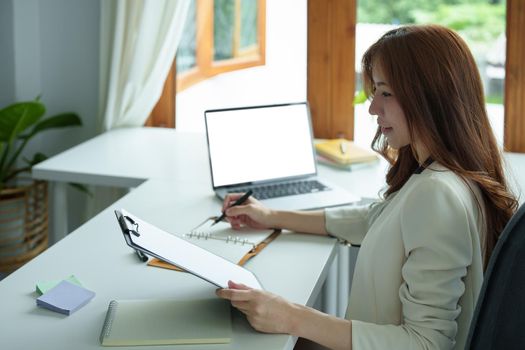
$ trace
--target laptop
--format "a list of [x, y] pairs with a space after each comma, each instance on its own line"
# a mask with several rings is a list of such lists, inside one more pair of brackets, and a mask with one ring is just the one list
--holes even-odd
[[359, 201], [358, 197], [341, 188], [318, 177], [309, 108], [307, 102], [209, 110], [205, 110], [205, 120], [208, 151], [213, 189], [218, 197], [222, 199], [229, 193], [253, 191], [253, 196], [270, 208], [286, 210], [299, 210], [316, 209], [347, 204]]

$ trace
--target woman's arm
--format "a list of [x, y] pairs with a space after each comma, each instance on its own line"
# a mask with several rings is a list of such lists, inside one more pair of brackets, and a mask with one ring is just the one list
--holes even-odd
[[282, 228], [297, 232], [327, 235], [327, 232], [325, 226], [325, 215], [323, 210], [316, 211], [273, 211], [274, 219], [276, 224], [275, 227]]
[[231, 301], [232, 305], [245, 314], [250, 324], [258, 331], [270, 333], [283, 333], [305, 338], [332, 349], [338, 349], [351, 350], [351, 322], [328, 315], [311, 308], [291, 303], [282, 298], [271, 293], [260, 290], [252, 289], [244, 285], [229, 281], [229, 289], [217, 289], [217, 295]]
[[256, 228], [275, 228], [286, 229], [298, 232], [326, 235], [325, 220], [324, 211], [283, 211], [273, 210], [264, 206], [257, 200], [252, 197], [248, 198], [244, 205], [230, 207], [231, 203], [238, 199], [243, 194], [230, 194], [225, 199], [223, 205], [223, 211], [225, 211], [228, 220], [231, 224], [233, 228], [237, 229], [244, 225]]
[[373, 210], [371, 204], [364, 204], [345, 207], [314, 211], [285, 211], [273, 210], [264, 206], [258, 201], [252, 197], [248, 198], [244, 205], [230, 207], [231, 203], [238, 199], [243, 194], [230, 194], [226, 198], [223, 204], [223, 210], [227, 214], [227, 219], [231, 224], [234, 229], [239, 229], [242, 225], [255, 228], [277, 228], [286, 229], [297, 232], [325, 235], [329, 234], [348, 241], [353, 244], [360, 244], [368, 229], [368, 225], [369, 213], [380, 211], [384, 204], [379, 205], [375, 205]]

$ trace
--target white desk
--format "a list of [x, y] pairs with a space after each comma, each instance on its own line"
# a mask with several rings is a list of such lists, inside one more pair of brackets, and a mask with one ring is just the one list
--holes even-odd
[[67, 182], [75, 182], [90, 185], [112, 186], [129, 188], [136, 187], [148, 179], [168, 179], [174, 182], [183, 181], [191, 181], [193, 185], [211, 188], [208, 160], [206, 156], [206, 141], [204, 135], [192, 133], [179, 133], [172, 129], [154, 128], [124, 128], [105, 133], [72, 148], [33, 167], [33, 178], [51, 181], [53, 190], [53, 217], [54, 231], [50, 237], [52, 242], [58, 241], [68, 233], [66, 192]]
[[[92, 139], [39, 164], [33, 168], [33, 177], [53, 181], [53, 221], [55, 229], [51, 238], [52, 242], [60, 240], [68, 233], [67, 222], [66, 182], [77, 182], [85, 184], [126, 187], [136, 187], [148, 179], [165, 179], [175, 182], [188, 181], [193, 186], [199, 186], [208, 190], [211, 197], [212, 191], [205, 135], [197, 133], [182, 133], [172, 129], [152, 128], [126, 128], [108, 132]], [[362, 197], [377, 197], [378, 191], [385, 183], [386, 162], [382, 161], [373, 164], [358, 167], [356, 171], [344, 171], [323, 165], [318, 166], [320, 175]], [[340, 246], [337, 260], [332, 266], [324, 292], [323, 310], [334, 315], [344, 316], [351, 284], [351, 276], [353, 272], [351, 261], [356, 259], [357, 249]], [[218, 212], [221, 202], [216, 198], [216, 208], [213, 212]]]
[[[113, 214], [108, 208], [0, 283], [0, 299], [7, 302], [0, 313], [0, 348], [19, 349], [86, 349], [99, 348], [98, 338], [108, 303], [113, 299], [206, 297], [213, 294], [214, 287], [190, 275], [145, 266], [125, 244]], [[104, 134], [50, 159], [34, 168], [33, 177], [55, 181], [55, 219], [63, 218], [65, 205], [65, 182], [128, 187], [137, 187], [114, 205], [115, 208], [123, 207], [170, 232], [186, 231], [205, 216], [219, 211], [221, 203], [212, 193], [204, 135], [180, 133], [173, 130], [149, 128], [117, 130]], [[281, 236], [247, 265], [258, 277], [265, 288], [297, 303], [312, 306], [317, 299], [329, 274], [333, 282], [324, 285], [330, 295], [326, 299], [337, 308], [338, 253], [346, 249], [339, 246], [332, 238], [291, 234]], [[40, 280], [59, 279], [74, 273], [89, 288], [98, 295], [85, 307], [68, 318], [36, 307], [34, 285]], [[287, 335], [269, 335], [256, 332], [250, 327], [243, 316], [234, 312], [234, 338], [232, 344], [208, 346], [215, 349], [291, 349], [296, 339]], [[374, 180], [385, 181], [374, 167], [361, 169], [359, 175], [320, 166], [320, 172], [345, 187], [355, 188], [358, 195], [365, 196], [375, 195], [378, 187], [373, 184]], [[68, 226], [62, 225], [64, 236]], [[365, 177], [368, 181], [357, 186]], [[180, 346], [176, 349], [196, 348]]]
[[[6, 309], [0, 313], [0, 324], [9, 326], [0, 328], [0, 349], [16, 341], [18, 329], [36, 330], [33, 338], [23, 339], [21, 348], [68, 348], [73, 344], [78, 348], [92, 348], [98, 344], [97, 339], [107, 304], [111, 298], [149, 298], [198, 296], [212, 293], [210, 287], [194, 277], [143, 267], [126, 247], [114, 221], [113, 214], [106, 210], [8, 278], [0, 283], [0, 298], [10, 302]], [[211, 187], [204, 134], [178, 133], [173, 130], [150, 128], [116, 130], [97, 137], [36, 166], [33, 171], [34, 177], [55, 182], [55, 208], [65, 208], [64, 182], [79, 182], [87, 184], [133, 187], [139, 186], [116, 204], [171, 232], [186, 228], [199, 221], [204, 213], [215, 213], [220, 207], [220, 201], [214, 197]], [[332, 239], [299, 235], [285, 235], [274, 242], [249, 265], [267, 288], [293, 301], [308, 305], [313, 304], [327, 275], [329, 281], [324, 285], [326, 298], [325, 310], [340, 315], [346, 304], [349, 288], [349, 249], [335, 244]], [[74, 272], [87, 286], [97, 292], [97, 297], [85, 308], [67, 319], [36, 308], [32, 291], [36, 280], [62, 278]], [[384, 182], [385, 162], [381, 162], [350, 172], [319, 166], [319, 173], [339, 185], [363, 197], [375, 197]], [[262, 335], [252, 330], [238, 313], [234, 319], [235, 337], [232, 348], [286, 349], [292, 347], [294, 338], [283, 335]], [[524, 188], [525, 155], [507, 154], [506, 156], [517, 179], [516, 188]], [[56, 209], [56, 220], [65, 215]], [[63, 235], [68, 232], [63, 224]]]
[[[125, 243], [112, 210], [108, 208], [104, 211], [4, 280], [0, 282], [0, 349], [79, 350], [100, 348], [98, 339], [109, 302], [113, 299], [143, 299], [192, 298], [211, 297], [216, 287], [189, 274], [147, 266], [139, 261], [136, 255]], [[318, 296], [336, 254], [337, 243], [331, 238], [308, 235], [286, 234], [278, 238], [245, 266], [256, 274], [265, 288], [295, 302], [306, 305], [312, 305]], [[114, 204], [116, 208], [125, 207], [132, 212], [170, 232], [186, 232], [189, 227], [217, 208], [217, 204], [207, 188], [183, 181], [175, 182], [159, 180], [150, 180]], [[39, 308], [35, 304], [35, 283], [41, 280], [60, 279], [74, 273], [87, 288], [96, 292], [95, 299], [69, 317]], [[269, 335], [256, 332], [249, 325], [243, 315], [235, 311], [233, 315], [233, 339], [231, 344], [206, 346], [199, 345], [168, 347], [175, 349], [291, 349], [295, 341], [293, 337], [286, 335]]]
[[[54, 192], [54, 208], [62, 208], [54, 213], [56, 241], [67, 235], [67, 217], [62, 209], [67, 208], [66, 201], [65, 182], [76, 182], [85, 184], [134, 188], [149, 179], [166, 179], [174, 182], [187, 181], [205, 187], [212, 193], [209, 165], [207, 155], [205, 135], [200, 133], [183, 133], [172, 129], [154, 128], [125, 128], [111, 131], [93, 138], [33, 167], [33, 177], [53, 182]], [[378, 191], [384, 184], [384, 170], [387, 164], [378, 162], [374, 165], [361, 167], [355, 171], [343, 171], [322, 165], [318, 167], [320, 175], [362, 197], [376, 197]]]

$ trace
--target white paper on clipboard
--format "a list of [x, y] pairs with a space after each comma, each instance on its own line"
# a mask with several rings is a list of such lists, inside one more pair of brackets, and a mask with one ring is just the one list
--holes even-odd
[[[141, 251], [148, 255], [153, 256], [176, 266], [221, 288], [228, 288], [228, 280], [244, 284], [250, 287], [258, 289], [264, 289], [254, 274], [250, 271], [204, 249], [154, 226], [123, 209], [115, 211], [120, 227], [128, 245], [133, 248]], [[138, 236], [132, 232], [138, 232]]]

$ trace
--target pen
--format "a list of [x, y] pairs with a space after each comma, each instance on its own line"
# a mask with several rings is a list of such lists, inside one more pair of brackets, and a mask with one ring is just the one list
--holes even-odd
[[341, 140], [340, 145], [340, 149], [342, 154], [346, 154], [347, 150], [347, 144], [345, 140]]
[[[230, 207], [231, 207], [243, 204], [249, 197], [253, 192], [252, 190], [248, 190], [245, 194], [235, 201]], [[217, 218], [214, 221], [212, 225], [212, 226], [216, 224], [225, 218], [226, 214], [224, 210], [221, 215]]]

